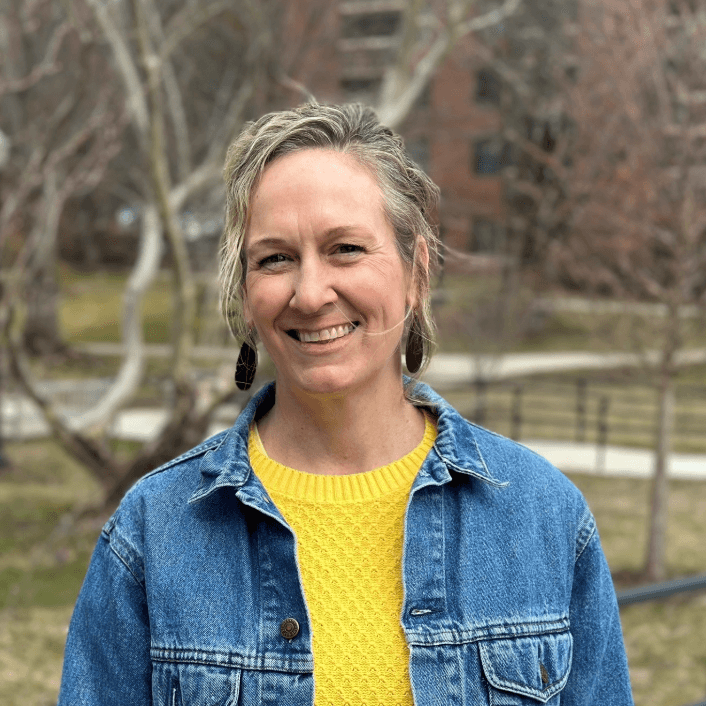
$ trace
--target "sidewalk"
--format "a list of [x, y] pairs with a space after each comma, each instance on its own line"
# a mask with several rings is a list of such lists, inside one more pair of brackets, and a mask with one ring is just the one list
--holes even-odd
[[[650, 450], [611, 446], [600, 449], [593, 444], [536, 440], [522, 440], [521, 443], [545, 458], [565, 473], [591, 473], [599, 475], [641, 478], [651, 477], [653, 473], [654, 452]], [[706, 478], [706, 455], [672, 453], [669, 460], [668, 476], [672, 478], [693, 480]]]
[[[462, 383], [469, 383], [480, 377], [487, 381], [540, 373], [639, 366], [643, 359], [632, 353], [597, 353], [577, 351], [566, 352], [512, 353], [494, 356], [485, 354], [474, 355], [436, 352], [422, 380], [433, 386], [442, 389]], [[196, 346], [193, 351], [193, 359], [233, 361], [237, 360], [238, 350], [234, 343], [233, 347], [224, 348]], [[76, 348], [92, 355], [119, 356], [123, 355], [123, 345], [118, 343], [85, 343]], [[706, 349], [691, 349], [678, 352], [677, 360], [678, 365], [692, 365], [706, 363]], [[147, 357], [167, 357], [172, 353], [168, 345], [147, 344], [144, 351]], [[657, 351], [647, 351], [643, 358], [651, 363], [657, 360]]]
[[[436, 354], [423, 379], [440, 392], [459, 385], [470, 383], [480, 375], [485, 381], [546, 372], [618, 367], [637, 364], [638, 360], [633, 354], [598, 354], [582, 352], [561, 352], [530, 354], [509, 354], [497, 357], [456, 354]], [[649, 450], [609, 446], [601, 450], [591, 444], [528, 440], [522, 442], [565, 472], [602, 473], [627, 477], [651, 477], [653, 468], [653, 453]], [[7, 439], [30, 439], [48, 435], [49, 429], [39, 409], [28, 399], [18, 395], [4, 394], [2, 400], [2, 438]], [[57, 381], [44, 383], [42, 392], [64, 402], [63, 411], [69, 422], [95, 403], [111, 384], [109, 379], [78, 381]], [[116, 438], [139, 441], [152, 439], [166, 422], [167, 412], [159, 408], [128, 409], [117, 414], [111, 432]], [[706, 455], [686, 454], [672, 454], [668, 474], [674, 478], [706, 478]], [[235, 421], [238, 411], [233, 405], [226, 405], [218, 411], [209, 431], [209, 436], [229, 427]], [[236, 358], [237, 351], [228, 349], [196, 349], [195, 355], [216, 359]], [[120, 355], [121, 346], [117, 344], [91, 344], [84, 347], [94, 354]], [[693, 364], [706, 361], [706, 350], [683, 351], [680, 362]], [[164, 355], [168, 352], [166, 347], [148, 346], [147, 355]]]
[[[652, 477], [654, 453], [649, 450], [610, 446], [601, 449], [593, 444], [522, 439], [521, 443], [547, 459], [554, 465], [566, 473], [587, 473], [610, 476], [645, 478]], [[167, 421], [167, 411], [153, 408], [127, 410], [118, 414], [112, 429], [112, 436], [122, 439], [145, 442], [153, 438]], [[706, 479], [706, 455], [692, 454], [671, 454], [668, 474], [671, 478], [688, 479]], [[21, 434], [12, 428], [11, 420], [6, 417], [3, 432], [3, 438], [35, 438], [48, 435], [49, 429], [38, 409], [34, 413], [27, 407], [23, 416]], [[235, 406], [229, 405], [219, 410], [216, 420], [209, 426], [208, 437], [230, 427], [239, 412]]]

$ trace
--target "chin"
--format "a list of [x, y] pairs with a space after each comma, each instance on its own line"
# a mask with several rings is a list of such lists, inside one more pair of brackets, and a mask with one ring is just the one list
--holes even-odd
[[401, 380], [401, 368], [397, 372], [385, 369], [354, 369], [350, 366], [333, 366], [312, 369], [300, 372], [300, 374], [292, 377], [286, 376], [278, 376], [278, 381], [287, 380], [289, 388], [314, 396], [343, 396], [367, 387], [375, 388], [389, 380], [389, 376], [393, 375]]
[[296, 387], [305, 393], [316, 396], [335, 396], [344, 395], [357, 387], [356, 381], [347, 379], [343, 375], [314, 375], [303, 379], [297, 382]]

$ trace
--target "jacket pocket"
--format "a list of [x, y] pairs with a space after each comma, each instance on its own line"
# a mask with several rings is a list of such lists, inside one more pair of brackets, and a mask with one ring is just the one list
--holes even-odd
[[176, 663], [160, 664], [159, 669], [153, 672], [153, 699], [155, 706], [237, 706], [240, 692], [241, 673], [240, 669]]
[[572, 635], [568, 632], [552, 633], [523, 637], [515, 637], [483, 641], [478, 645], [483, 672], [489, 686], [489, 706], [529, 706], [537, 703], [559, 706], [561, 691], [567, 682], [571, 667], [572, 653]]

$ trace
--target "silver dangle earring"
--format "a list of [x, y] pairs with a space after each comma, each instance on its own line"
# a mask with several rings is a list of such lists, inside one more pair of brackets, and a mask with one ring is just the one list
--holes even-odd
[[250, 388], [254, 380], [258, 363], [257, 348], [246, 340], [242, 344], [236, 364], [235, 375], [235, 382], [238, 389], [245, 391]]
[[412, 374], [417, 373], [421, 367], [424, 357], [425, 348], [424, 339], [418, 317], [415, 313], [408, 333], [405, 354], [405, 359], [407, 370]]

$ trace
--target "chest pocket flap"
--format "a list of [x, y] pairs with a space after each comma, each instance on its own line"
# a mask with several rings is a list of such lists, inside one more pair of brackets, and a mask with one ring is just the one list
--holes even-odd
[[482, 641], [479, 645], [481, 661], [485, 676], [491, 687], [504, 693], [494, 693], [490, 703], [500, 706], [511, 706], [527, 702], [518, 700], [517, 696], [529, 697], [541, 703], [546, 703], [566, 685], [571, 667], [572, 651], [572, 635], [568, 632], [556, 633]]

